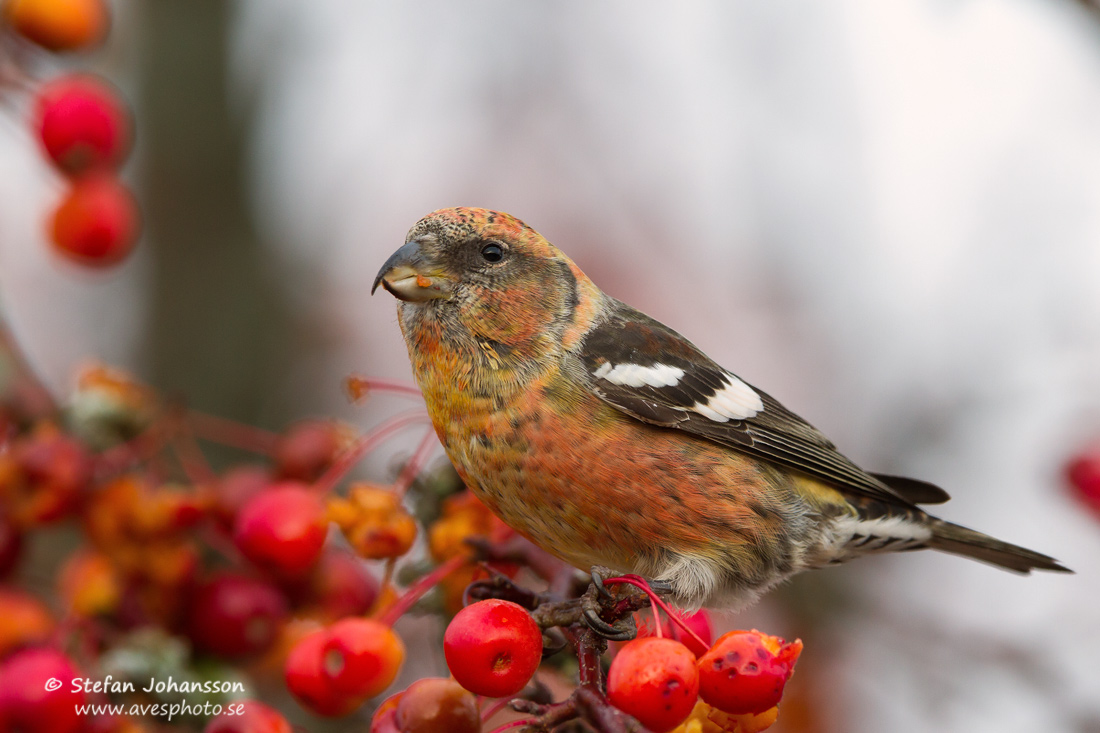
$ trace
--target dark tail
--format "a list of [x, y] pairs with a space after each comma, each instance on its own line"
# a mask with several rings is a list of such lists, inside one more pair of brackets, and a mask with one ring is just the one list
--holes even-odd
[[1022, 574], [1028, 574], [1033, 570], [1044, 570], [1058, 572], [1073, 572], [1049, 556], [1018, 546], [998, 540], [988, 535], [954, 524], [940, 520], [932, 520], [933, 538], [927, 543], [930, 548], [967, 557]]

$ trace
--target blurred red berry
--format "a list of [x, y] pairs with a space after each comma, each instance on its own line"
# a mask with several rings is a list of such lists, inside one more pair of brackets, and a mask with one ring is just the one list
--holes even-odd
[[381, 703], [372, 716], [369, 733], [403, 733], [398, 727], [396, 717], [397, 707], [404, 691], [393, 694]]
[[118, 263], [131, 252], [139, 231], [139, 217], [137, 205], [131, 192], [114, 175], [98, 173], [89, 175], [73, 183], [72, 187], [53, 214], [50, 228], [51, 240], [60, 254], [83, 265], [91, 267], [106, 267]]
[[755, 630], [750, 631], [734, 630], [720, 637], [709, 651], [698, 660], [700, 697], [715, 708], [731, 714], [759, 714], [779, 704], [786, 683], [790, 677], [802, 649], [801, 640], [788, 643], [777, 637], [767, 635]]
[[1066, 468], [1066, 477], [1078, 499], [1094, 512], [1100, 515], [1100, 451], [1093, 451], [1079, 456], [1073, 459]]
[[323, 647], [323, 675], [328, 684], [345, 695], [366, 699], [378, 695], [391, 685], [405, 660], [405, 647], [399, 636], [387, 625], [371, 619], [353, 617], [344, 619], [328, 628], [328, 636]]
[[92, 457], [82, 443], [61, 433], [51, 426], [40, 430], [15, 445], [15, 458], [23, 477], [24, 493], [16, 503], [17, 518], [24, 524], [34, 524], [53, 521], [62, 518], [74, 508], [92, 478]]
[[443, 731], [450, 733], [479, 733], [481, 728], [478, 704], [473, 694], [451, 679], [437, 678], [425, 678], [412, 683], [402, 694], [398, 702], [395, 715], [398, 729], [402, 733], [439, 733]]
[[613, 660], [608, 673], [607, 686], [609, 699], [615, 707], [633, 716], [647, 728], [657, 733], [663, 733], [674, 728], [686, 719], [698, 700], [699, 678], [695, 655], [683, 644], [669, 638], [636, 638], [624, 646]]
[[273, 476], [271, 471], [266, 467], [258, 465], [241, 465], [229, 469], [219, 477], [214, 487], [214, 514], [224, 526], [231, 528], [241, 507], [272, 484]]
[[333, 619], [365, 614], [374, 604], [379, 592], [379, 583], [368, 569], [363, 561], [343, 550], [331, 550], [324, 553], [313, 574], [310, 589], [313, 601], [326, 618]]
[[260, 702], [253, 700], [230, 703], [231, 706], [243, 705], [243, 712], [231, 714], [227, 711], [210, 721], [204, 729], [203, 733], [292, 733], [292, 727], [279, 711]]
[[39, 648], [18, 652], [0, 664], [0, 731], [48, 731], [52, 733], [74, 733], [82, 727], [83, 721], [76, 708], [86, 700], [83, 691], [73, 691], [71, 685], [73, 679], [81, 676], [67, 656], [53, 649]]
[[306, 482], [313, 482], [331, 465], [350, 439], [350, 432], [335, 421], [315, 420], [305, 420], [291, 426], [280, 438], [276, 445], [274, 457], [277, 471], [281, 477]]
[[108, 31], [109, 17], [104, 0], [7, 0], [3, 7], [4, 15], [15, 31], [30, 40], [52, 51], [69, 51], [91, 47], [102, 41]]
[[287, 616], [286, 602], [280, 591], [270, 583], [243, 575], [225, 574], [209, 580], [198, 588], [194, 596], [189, 617], [189, 635], [200, 650], [222, 656], [242, 656], [262, 653], [271, 646]]
[[493, 599], [476, 602], [458, 612], [447, 627], [444, 638], [444, 651], [448, 667], [457, 682], [475, 694], [490, 697], [505, 697], [518, 693], [532, 677], [540, 664], [543, 646], [541, 630], [526, 609], [509, 601]]
[[35, 103], [34, 122], [38, 136], [48, 156], [63, 171], [71, 175], [83, 173], [93, 169], [115, 168], [123, 161], [131, 146], [131, 124], [128, 110], [110, 85], [105, 81], [90, 75], [77, 74], [60, 77], [46, 84], [39, 90]]
[[328, 629], [322, 629], [305, 636], [294, 645], [286, 659], [284, 670], [287, 687], [294, 696], [305, 708], [318, 715], [333, 717], [343, 716], [349, 713], [361, 704], [362, 698], [348, 695], [337, 690], [329, 683], [324, 674], [324, 647], [329, 637]]
[[285, 576], [300, 576], [313, 567], [320, 558], [326, 535], [325, 511], [321, 500], [301, 483], [287, 481], [277, 484], [248, 500], [238, 514], [234, 532], [235, 543], [245, 556], [261, 567]]
[[[675, 610], [671, 611], [705, 642], [707, 646], [702, 645], [676, 623], [668, 619], [662, 619], [661, 627], [664, 635], [681, 642], [686, 646], [698, 657], [706, 653], [713, 638], [713, 633], [709, 614], [704, 608], [695, 613], [686, 615]], [[643, 638], [656, 636], [656, 631], [652, 613], [636, 613], [637, 638]]]

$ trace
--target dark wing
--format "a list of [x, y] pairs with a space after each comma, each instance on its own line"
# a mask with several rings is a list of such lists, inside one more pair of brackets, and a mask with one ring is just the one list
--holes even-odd
[[762, 391], [753, 388], [713, 361], [677, 332], [616, 300], [610, 317], [590, 330], [577, 353], [592, 391], [615, 408], [645, 422], [682, 430], [797, 470], [846, 491], [893, 503], [936, 503], [948, 500], [947, 493], [931, 484], [915, 480], [868, 474], [842, 455], [824, 435]]

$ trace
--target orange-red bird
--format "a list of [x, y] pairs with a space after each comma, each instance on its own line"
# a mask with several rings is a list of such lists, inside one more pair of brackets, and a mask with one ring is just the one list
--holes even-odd
[[583, 570], [598, 565], [620, 573], [635, 573], [670, 586], [677, 606], [741, 607], [792, 574], [872, 553], [930, 548], [969, 557], [1014, 571], [1067, 570], [1052, 558], [931, 516], [917, 505], [943, 503], [948, 494], [927, 482], [866, 472], [844, 457], [824, 435], [772, 398], [714, 362], [680, 334], [601, 291], [566, 255], [521, 221], [507, 214], [474, 208], [450, 208], [431, 213], [411, 228], [404, 245], [385, 262], [375, 281], [398, 298], [399, 319], [415, 373], [440, 440], [468, 487], [508, 524], [547, 551]]

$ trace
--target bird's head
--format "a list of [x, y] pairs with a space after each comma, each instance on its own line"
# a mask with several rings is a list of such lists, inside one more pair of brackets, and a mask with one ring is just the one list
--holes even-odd
[[428, 318], [451, 329], [464, 330], [474, 337], [513, 347], [531, 346], [560, 332], [572, 321], [581, 295], [578, 289], [594, 287], [570, 259], [533, 229], [509, 214], [476, 208], [453, 208], [437, 210], [417, 222], [407, 235], [405, 244], [390, 256], [377, 275], [372, 292], [380, 285], [403, 302], [400, 307], [403, 326]]

